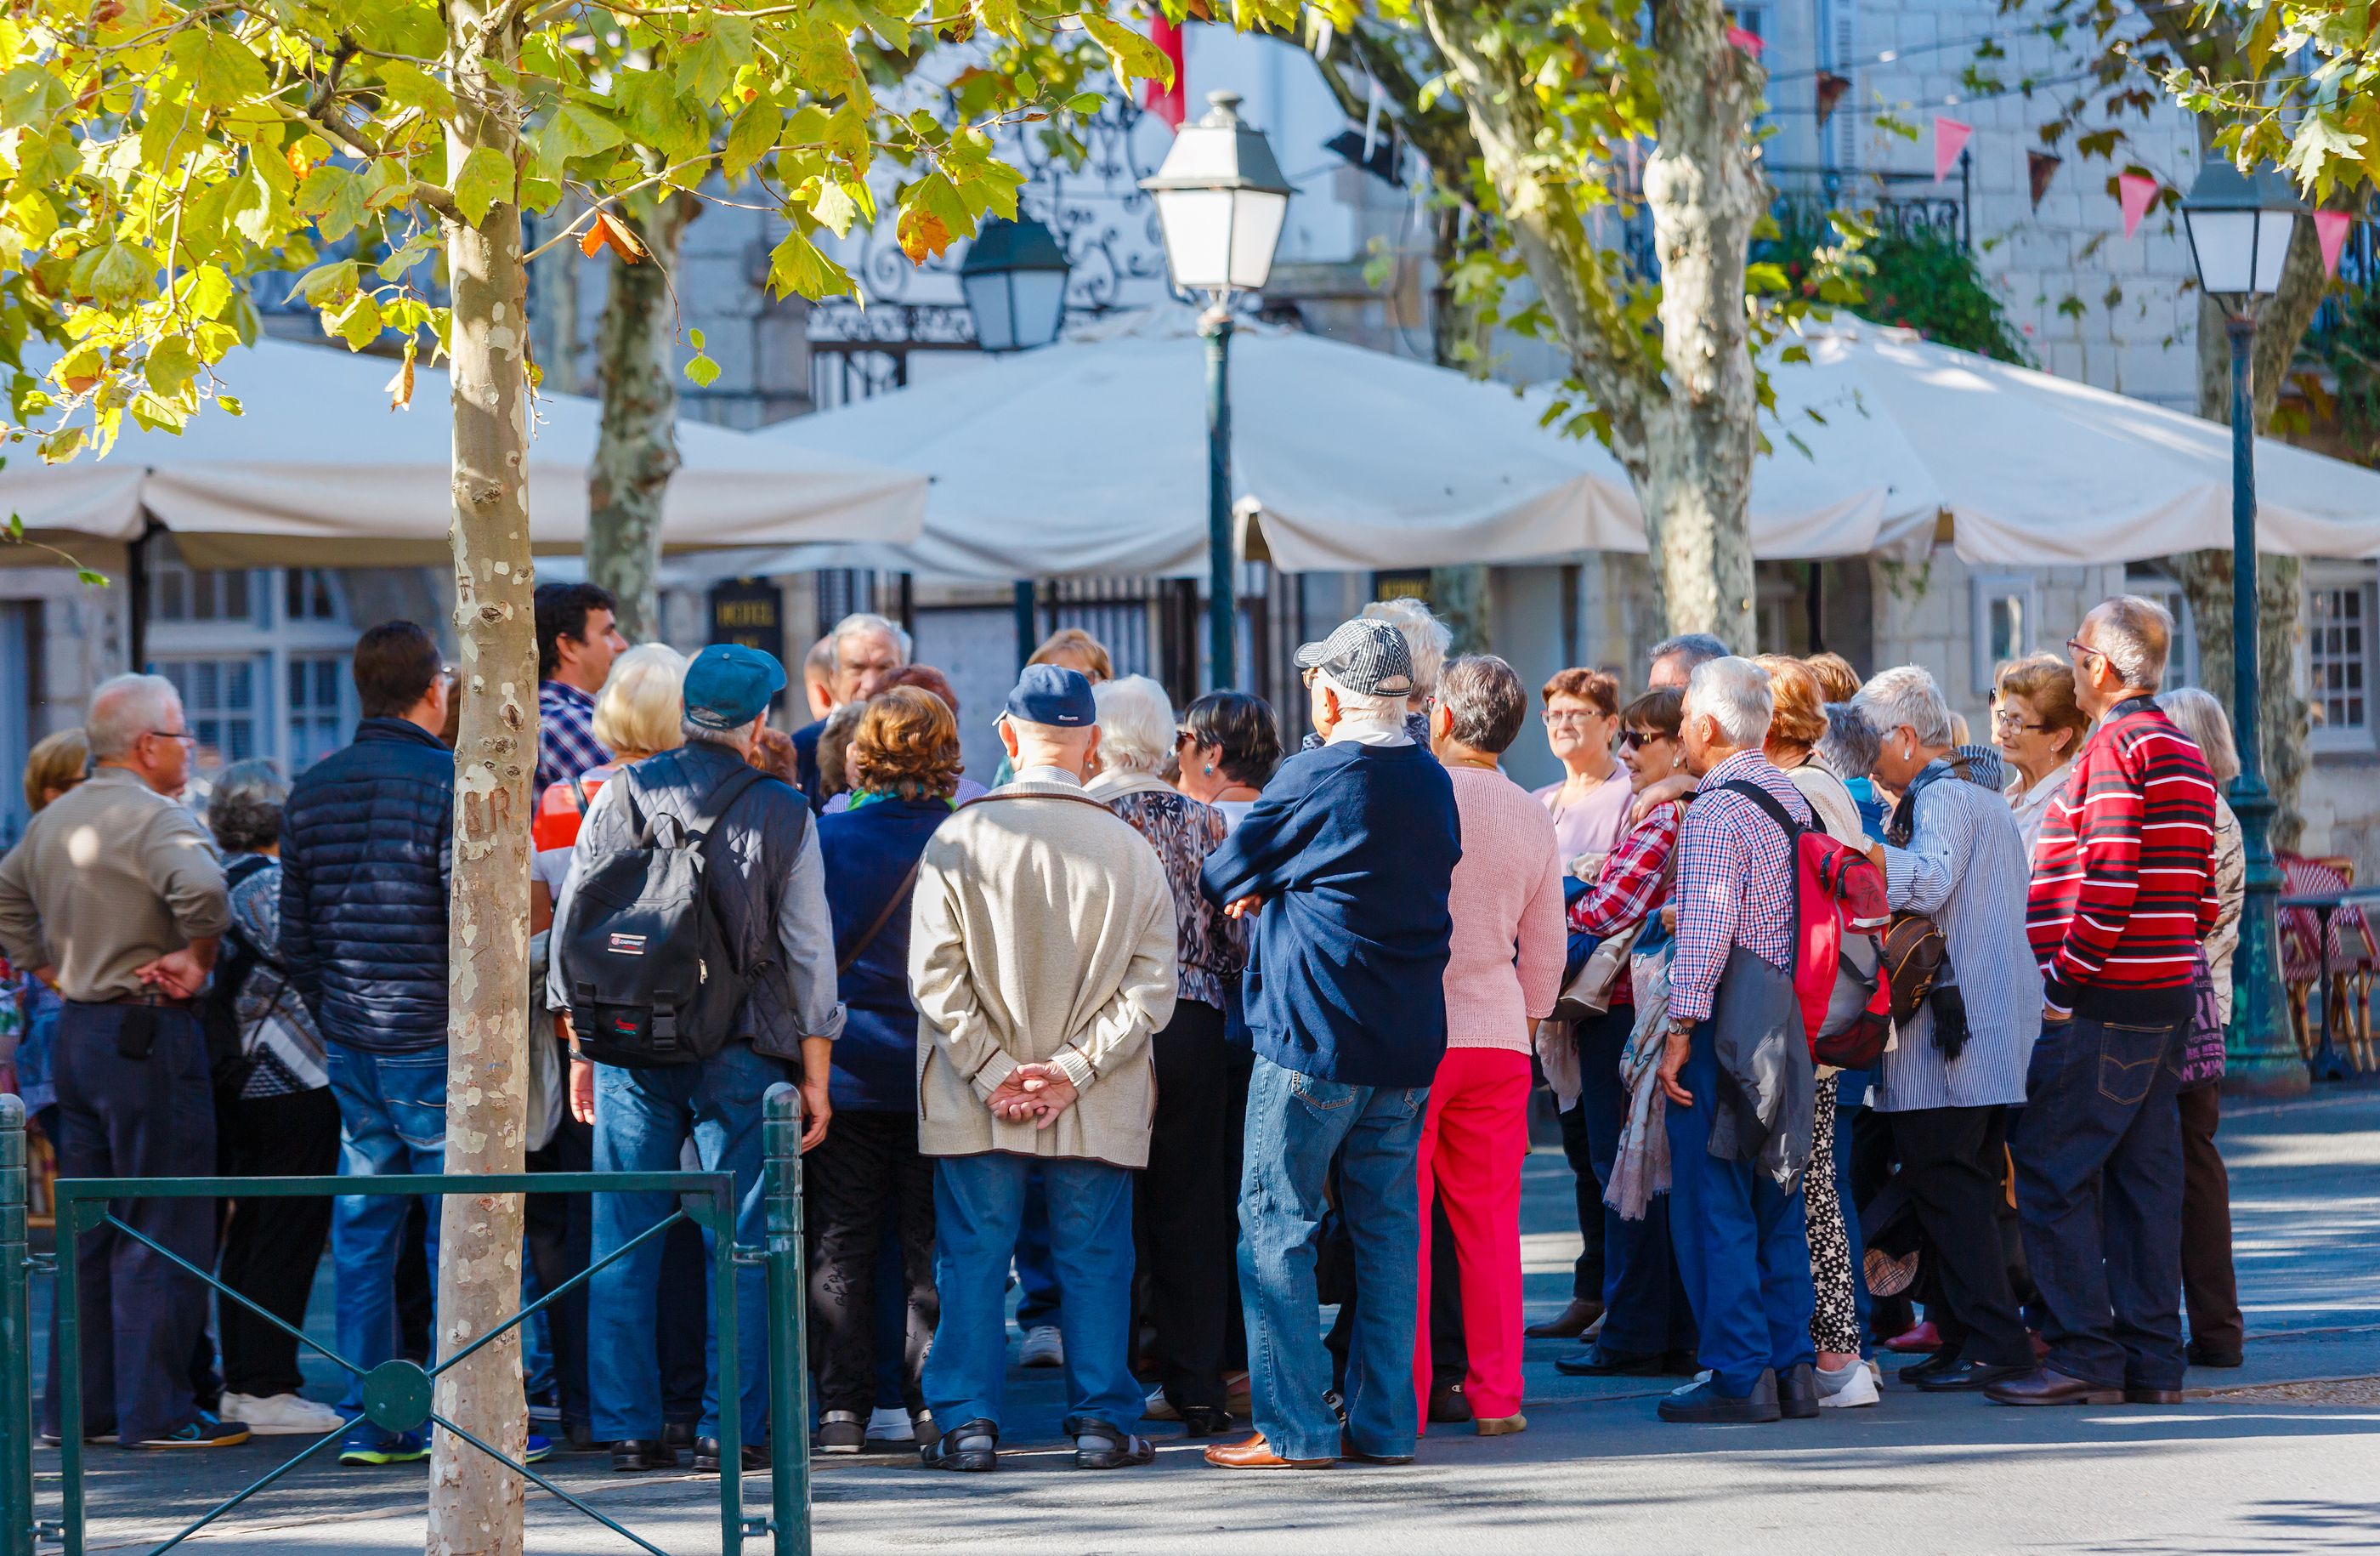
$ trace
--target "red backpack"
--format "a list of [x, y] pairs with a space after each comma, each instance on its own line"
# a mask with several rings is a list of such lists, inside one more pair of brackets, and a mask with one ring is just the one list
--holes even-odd
[[1795, 987], [1814, 1059], [1842, 1068], [1864, 1068], [1876, 1062], [1891, 1029], [1891, 981], [1877, 975], [1882, 963], [1881, 937], [1892, 920], [1883, 872], [1864, 854], [1818, 828], [1803, 826], [1767, 790], [1741, 779], [1720, 786], [1753, 800], [1779, 825], [1794, 853], [1796, 885]]

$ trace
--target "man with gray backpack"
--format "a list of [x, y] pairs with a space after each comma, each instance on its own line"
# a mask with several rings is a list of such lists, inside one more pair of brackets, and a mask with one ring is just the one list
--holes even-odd
[[[693, 659], [684, 679], [684, 746], [627, 767], [600, 790], [586, 813], [553, 925], [547, 1001], [570, 1026], [574, 1064], [594, 1065], [594, 1169], [600, 1172], [674, 1171], [690, 1139], [705, 1170], [732, 1172], [737, 1187], [737, 1241], [762, 1243], [762, 1097], [797, 1064], [808, 1148], [825, 1137], [832, 1043], [844, 1026], [820, 846], [808, 805], [796, 790], [752, 765], [771, 701], [787, 682], [776, 659], [739, 645], [712, 645]], [[667, 1194], [604, 1194], [594, 1203], [589, 1361], [594, 1436], [612, 1442], [616, 1471], [674, 1468], [677, 1451], [663, 1444], [660, 1377], [653, 1339], [662, 1244], [651, 1240], [608, 1265], [601, 1262], [672, 1213]], [[766, 1300], [761, 1270], [739, 1268], [737, 1298], [742, 1467], [767, 1466]], [[719, 1469], [722, 1381], [713, 1361], [693, 1457], [696, 1471]]]

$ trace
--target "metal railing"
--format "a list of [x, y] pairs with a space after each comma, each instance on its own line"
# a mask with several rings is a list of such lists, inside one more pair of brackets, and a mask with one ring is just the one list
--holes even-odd
[[[0, 1094], [0, 1556], [30, 1556], [43, 1538], [61, 1540], [67, 1556], [83, 1556], [86, 1534], [78, 1246], [79, 1233], [112, 1226], [333, 1362], [360, 1381], [361, 1408], [310, 1446], [149, 1549], [152, 1555], [170, 1550], [335, 1445], [363, 1422], [393, 1434], [437, 1426], [653, 1556], [672, 1556], [537, 1471], [457, 1426], [434, 1407], [435, 1380], [634, 1249], [687, 1220], [710, 1234], [713, 1331], [719, 1378], [720, 1524], [724, 1556], [738, 1556], [746, 1536], [773, 1535], [773, 1556], [809, 1556], [808, 1403], [797, 1093], [781, 1082], [763, 1100], [765, 1246], [736, 1246], [734, 1175], [722, 1172], [520, 1173], [250, 1178], [61, 1179], [56, 1185], [56, 1281], [53, 1314], [59, 1360], [62, 1516], [53, 1524], [39, 1520], [35, 1501], [31, 1386], [25, 1112], [20, 1099]], [[115, 1214], [112, 1202], [129, 1199], [609, 1192], [675, 1193], [679, 1208], [456, 1353], [427, 1368], [401, 1357], [364, 1369], [152, 1239]], [[770, 1516], [747, 1519], [743, 1508], [735, 1269], [754, 1264], [763, 1267], [767, 1295], [772, 1503]]]

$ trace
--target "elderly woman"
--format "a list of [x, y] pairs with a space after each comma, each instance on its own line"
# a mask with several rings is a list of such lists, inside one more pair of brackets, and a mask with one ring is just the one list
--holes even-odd
[[1236, 827], [1257, 802], [1282, 756], [1279, 722], [1265, 699], [1245, 692], [1221, 689], [1197, 698], [1184, 710], [1176, 741], [1179, 771], [1176, 785], [1186, 796], [1212, 806], [1224, 816], [1227, 830]]
[[1416, 1160], [1420, 1234], [1415, 1385], [1418, 1411], [1426, 1416], [1433, 1377], [1429, 1343], [1431, 1204], [1441, 1197], [1457, 1253], [1468, 1365], [1464, 1389], [1480, 1436], [1522, 1431], [1522, 1288], [1519, 1228], [1522, 1164], [1528, 1150], [1526, 1108], [1531, 1084], [1531, 1024], [1550, 1015], [1559, 993], [1565, 954], [1560, 863], [1553, 821], [1543, 807], [1500, 772], [1499, 760], [1519, 734], [1526, 716], [1526, 693], [1512, 666], [1492, 655], [1459, 659], [1444, 672], [1429, 713], [1432, 746], [1452, 784], [1464, 846], [1449, 888], [1452, 934], [1443, 976], [1448, 1044], [1430, 1088]]
[[534, 843], [540, 852], [571, 847], [586, 808], [605, 780], [624, 767], [682, 744], [683, 685], [687, 659], [670, 646], [657, 642], [638, 645], [618, 656], [597, 702], [591, 718], [595, 738], [614, 756], [613, 760], [590, 770], [576, 780], [552, 784], [542, 796], [533, 824]]
[[920, 1369], [939, 1313], [933, 1270], [933, 1164], [918, 1153], [916, 1079], [917, 1017], [908, 986], [909, 903], [919, 859], [930, 835], [950, 815], [962, 761], [956, 723], [948, 705], [930, 692], [905, 685], [881, 691], [862, 705], [845, 760], [852, 799], [848, 808], [820, 818], [819, 831], [847, 1024], [834, 1047], [829, 1093], [834, 1126], [804, 1158], [810, 1238], [809, 1302], [815, 1326], [820, 1421], [814, 1441], [824, 1453], [856, 1453], [864, 1448], [876, 1392], [876, 1275], [887, 1222], [898, 1216], [907, 1310], [901, 1390], [916, 1428], [927, 1428]]
[[1431, 745], [1425, 710], [1439, 688], [1439, 683], [1452, 643], [1452, 631], [1434, 615], [1426, 602], [1413, 597], [1371, 601], [1359, 613], [1362, 617], [1387, 621], [1395, 627], [1405, 641], [1413, 671], [1414, 689], [1407, 697], [1407, 731], [1419, 744]]
[[[277, 857], [287, 784], [271, 760], [249, 760], [225, 769], [214, 781], [205, 817], [225, 860], [233, 924], [219, 950], [212, 1000], [227, 1003], [241, 1045], [236, 1085], [217, 1090], [219, 1170], [226, 1176], [321, 1176], [337, 1171], [342, 1122], [329, 1083], [323, 1042], [306, 1003], [278, 969], [281, 869]], [[221, 1281], [295, 1330], [302, 1330], [319, 1261], [328, 1242], [333, 1206], [329, 1198], [234, 1198], [220, 1262]], [[303, 1399], [297, 1339], [237, 1302], [221, 1304], [220, 1334], [225, 1390], [221, 1412], [261, 1434], [319, 1434], [337, 1429], [345, 1417], [330, 1406]]]
[[1151, 1039], [1158, 1095], [1147, 1169], [1141, 1173], [1135, 1220], [1148, 1290], [1160, 1387], [1148, 1399], [1152, 1415], [1179, 1416], [1190, 1436], [1214, 1436], [1230, 1425], [1224, 1380], [1236, 1255], [1240, 1138], [1231, 1128], [1234, 1064], [1224, 1039], [1225, 990], [1237, 979], [1246, 955], [1240, 925], [1205, 899], [1199, 888], [1200, 868], [1229, 830], [1220, 810], [1175, 790], [1160, 777], [1176, 745], [1176, 723], [1163, 687], [1147, 676], [1130, 675], [1096, 687], [1101, 771], [1088, 789], [1148, 838], [1164, 867], [1175, 904], [1178, 959], [1177, 998], [1172, 1020]]
[[[13, 1057], [16, 1088], [41, 1133], [54, 1144], [57, 1138], [55, 1088], [51, 1069], [55, 1030], [64, 1003], [55, 990], [34, 977], [31, 968], [9, 968], [9, 983], [0, 998], [14, 1001], [18, 1010], [20, 1039]], [[33, 745], [21, 779], [29, 814], [37, 812], [83, 781], [91, 766], [88, 740], [79, 727], [55, 732]]]
[[1954, 733], [1948, 703], [1925, 669], [1906, 665], [1882, 672], [1864, 687], [1854, 703], [1882, 735], [1875, 776], [1900, 796], [1883, 843], [1872, 845], [1893, 910], [1930, 916], [1942, 931], [1948, 954], [1932, 993], [1883, 1055], [1868, 1105], [1888, 1121], [1901, 1176], [1931, 1252], [1923, 1269], [1928, 1314], [1942, 1338], [1939, 1352], [1900, 1374], [1925, 1390], [1973, 1391], [2034, 1367], [2030, 1339], [2016, 1309], [1998, 1228], [2007, 1109], [2025, 1102], [2027, 1070], [2044, 1008], [2041, 978], [2024, 931], [2030, 867], [2018, 826], [2005, 801], [1972, 783], [1953, 780]]
[[[927, 691], [940, 699], [949, 709], [954, 720], [960, 716], [958, 699], [945, 675], [931, 665], [913, 663], [897, 670], [884, 679], [880, 690], [905, 686]], [[961, 775], [953, 796], [953, 806], [963, 806], [989, 792], [983, 784]], [[849, 808], [854, 799], [854, 791], [847, 786], [833, 792], [822, 811], [832, 815]], [[839, 742], [836, 759], [839, 770], [848, 765], [848, 729]], [[830, 732], [821, 732], [821, 751]]]
[[1996, 676], [1993, 741], [2016, 772], [2007, 790], [2028, 858], [2050, 803], [2062, 792], [2091, 723], [2077, 704], [2072, 665], [2061, 655], [2039, 654], [2004, 665]]
[[2183, 1156], [2182, 1280], [2190, 1330], [2188, 1358], [2192, 1365], [2231, 1368], [2242, 1363], [2244, 1333], [2233, 1262], [2228, 1174], [2216, 1141], [2219, 1114], [2223, 1027], [2228, 1024], [2232, 1004], [2231, 962], [2238, 943], [2244, 893], [2244, 845], [2240, 823], [2222, 796], [2242, 765], [2228, 721], [2219, 701], [2203, 689], [2185, 687], [2162, 693], [2157, 702], [2201, 749], [2216, 784], [2215, 882], [2220, 906], [2216, 923], [2202, 942], [2212, 982], [2216, 1026], [2194, 1035], [2179, 1097]]
[[1555, 820], [1557, 838], [1565, 869], [1590, 880], [1626, 828], [1633, 786], [1629, 773], [1613, 751], [1620, 726], [1619, 682], [1600, 669], [1571, 668], [1557, 672], [1541, 688], [1542, 714], [1549, 748], [1565, 769], [1564, 779], [1534, 792]]

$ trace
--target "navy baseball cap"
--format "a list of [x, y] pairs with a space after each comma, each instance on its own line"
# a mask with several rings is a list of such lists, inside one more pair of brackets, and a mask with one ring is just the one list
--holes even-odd
[[709, 730], [730, 731], [744, 728], [768, 710], [773, 698], [788, 685], [785, 672], [777, 658], [743, 645], [713, 644], [699, 650], [688, 666], [683, 683], [684, 711], [686, 719]]
[[1005, 702], [1005, 715], [1025, 723], [1062, 727], [1087, 727], [1096, 723], [1096, 704], [1090, 682], [1078, 671], [1052, 664], [1027, 665]]

